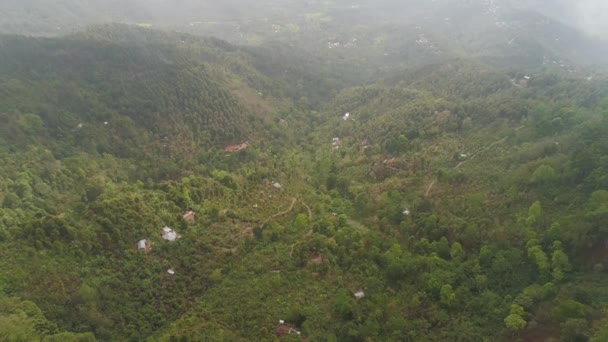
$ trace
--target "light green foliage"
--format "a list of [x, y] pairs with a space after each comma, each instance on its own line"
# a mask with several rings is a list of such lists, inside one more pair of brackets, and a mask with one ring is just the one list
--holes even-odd
[[528, 324], [523, 318], [524, 313], [524, 309], [518, 305], [514, 304], [511, 305], [510, 314], [504, 319], [504, 323], [508, 330], [512, 332], [516, 332], [524, 328]]
[[524, 311], [523, 307], [519, 306], [520, 305], [513, 304], [512, 306], [511, 304], [510, 313], [512, 315], [517, 315], [522, 316], [524, 315]]
[[561, 322], [564, 322], [570, 319], [581, 319], [585, 318], [589, 312], [589, 308], [585, 305], [581, 303], [574, 300], [565, 300], [565, 301], [558, 303], [554, 308], [552, 313], [555, 319]]
[[218, 268], [218, 269], [213, 270], [209, 277], [212, 281], [217, 282], [218, 282], [221, 280], [222, 276], [222, 270]]
[[513, 314], [508, 315], [504, 320], [505, 325], [507, 329], [513, 332], [516, 332], [523, 329], [527, 324], [525, 320], [519, 315]]
[[0, 339], [8, 341], [47, 341], [90, 342], [96, 340], [93, 334], [89, 333], [82, 334], [70, 333], [59, 333], [56, 325], [48, 320], [41, 311], [34, 303], [27, 301], [23, 301], [13, 298], [2, 297], [0, 300]]
[[543, 250], [541, 246], [539, 245], [537, 240], [530, 240], [527, 244], [527, 249], [528, 257], [532, 259], [537, 267], [538, 271], [541, 276], [545, 276], [549, 272], [550, 266], [549, 261], [546, 254]]
[[534, 226], [538, 224], [542, 217], [542, 213], [543, 213], [541, 205], [539, 201], [535, 201], [530, 207], [528, 210], [528, 215], [526, 221], [527, 225]]
[[541, 185], [546, 185], [556, 180], [556, 175], [554, 170], [551, 166], [545, 165], [540, 165], [534, 172], [532, 176], [532, 182]]
[[444, 285], [441, 287], [440, 294], [440, 303], [445, 306], [450, 307], [456, 298], [456, 295], [453, 290], [451, 285]]
[[32, 114], [22, 114], [17, 122], [19, 126], [19, 128], [23, 130], [26, 134], [34, 136], [42, 134], [44, 123], [42, 119], [38, 115]]
[[465, 257], [465, 252], [462, 246], [459, 242], [454, 242], [451, 247], [450, 251], [450, 255], [452, 259], [458, 261], [462, 261]]
[[297, 214], [293, 224], [294, 228], [300, 231], [307, 229], [309, 226], [309, 224], [307, 216], [304, 214]]
[[591, 337], [589, 341], [592, 342], [600, 342], [604, 341], [608, 339], [608, 326], [603, 326], [594, 333]]
[[560, 241], [556, 241], [553, 243], [552, 250], [553, 250], [551, 259], [552, 269], [552, 273], [554, 281], [558, 282], [562, 280], [565, 273], [570, 272], [572, 267], [570, 263], [567, 255], [563, 252], [562, 245]]
[[527, 287], [516, 297], [514, 302], [518, 305], [524, 308], [531, 308], [535, 304], [542, 301], [547, 299], [554, 295], [554, 287], [552, 283], [547, 283], [543, 286], [536, 284], [531, 285]]

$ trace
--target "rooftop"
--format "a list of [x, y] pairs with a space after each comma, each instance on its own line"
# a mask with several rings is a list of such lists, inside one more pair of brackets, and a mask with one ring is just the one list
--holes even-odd
[[178, 239], [180, 237], [172, 228], [165, 226], [162, 230], [161, 234], [163, 239], [169, 241], [174, 241]]

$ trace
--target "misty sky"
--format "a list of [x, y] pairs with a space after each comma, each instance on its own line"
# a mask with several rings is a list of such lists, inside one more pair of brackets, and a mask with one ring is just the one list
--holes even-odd
[[291, 9], [313, 11], [314, 6], [323, 6], [328, 3], [339, 3], [350, 8], [352, 4], [367, 4], [379, 13], [395, 15], [413, 13], [412, 9], [433, 3], [451, 4], [459, 2], [470, 3], [493, 3], [538, 11], [591, 34], [608, 40], [608, 0], [334, 0], [330, 1], [318, 0], [265, 0], [261, 1], [245, 0], [88, 0], [0, 0], [0, 27], [3, 18], [7, 32], [21, 31], [21, 18], [26, 22], [33, 23], [31, 29], [40, 30], [44, 23], [37, 24], [46, 20], [52, 22], [51, 27], [67, 26], [71, 23], [86, 25], [111, 20], [116, 21], [166, 23], [186, 23], [190, 21], [210, 20], [214, 21], [259, 18], [268, 17], [272, 12], [282, 13]]
[[547, 10], [550, 14], [583, 30], [590, 34], [602, 37], [608, 39], [608, 13], [608, 0], [544, 0], [537, 3], [536, 5]]
[[608, 1], [604, 0], [570, 0], [576, 8], [577, 21], [584, 29], [590, 33], [601, 36], [605, 38], [608, 37]]

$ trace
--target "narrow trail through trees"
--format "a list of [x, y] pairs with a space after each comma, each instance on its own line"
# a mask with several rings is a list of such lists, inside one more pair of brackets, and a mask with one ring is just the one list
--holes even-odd
[[286, 214], [292, 211], [297, 201], [297, 198], [293, 197], [289, 208], [288, 209], [277, 213], [271, 216], [271, 218], [275, 218]]

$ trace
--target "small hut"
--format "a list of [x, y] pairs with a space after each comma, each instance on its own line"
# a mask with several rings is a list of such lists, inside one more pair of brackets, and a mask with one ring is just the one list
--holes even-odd
[[314, 265], [319, 265], [323, 264], [324, 260], [322, 255], [318, 254], [320, 255], [315, 255], [309, 258], [308, 263], [309, 266]]
[[187, 223], [195, 223], [195, 214], [193, 210], [192, 209], [190, 209], [186, 211], [182, 214], [183, 218]]
[[280, 323], [278, 327], [275, 330], [275, 334], [278, 338], [284, 335], [290, 335], [295, 334], [299, 335], [302, 333], [293, 325], [284, 323]]
[[224, 148], [224, 151], [228, 153], [237, 152], [245, 149], [249, 147], [249, 142], [245, 142], [237, 145], [229, 145]]
[[148, 253], [151, 249], [151, 241], [146, 239], [142, 239], [137, 242], [137, 249], [141, 251], [144, 251], [144, 253]]
[[162, 229], [161, 234], [162, 238], [165, 240], [169, 241], [173, 241], [177, 240], [180, 236], [171, 228], [166, 226]]
[[355, 292], [354, 295], [356, 299], [361, 299], [365, 297], [365, 292], [363, 290], [359, 290]]

